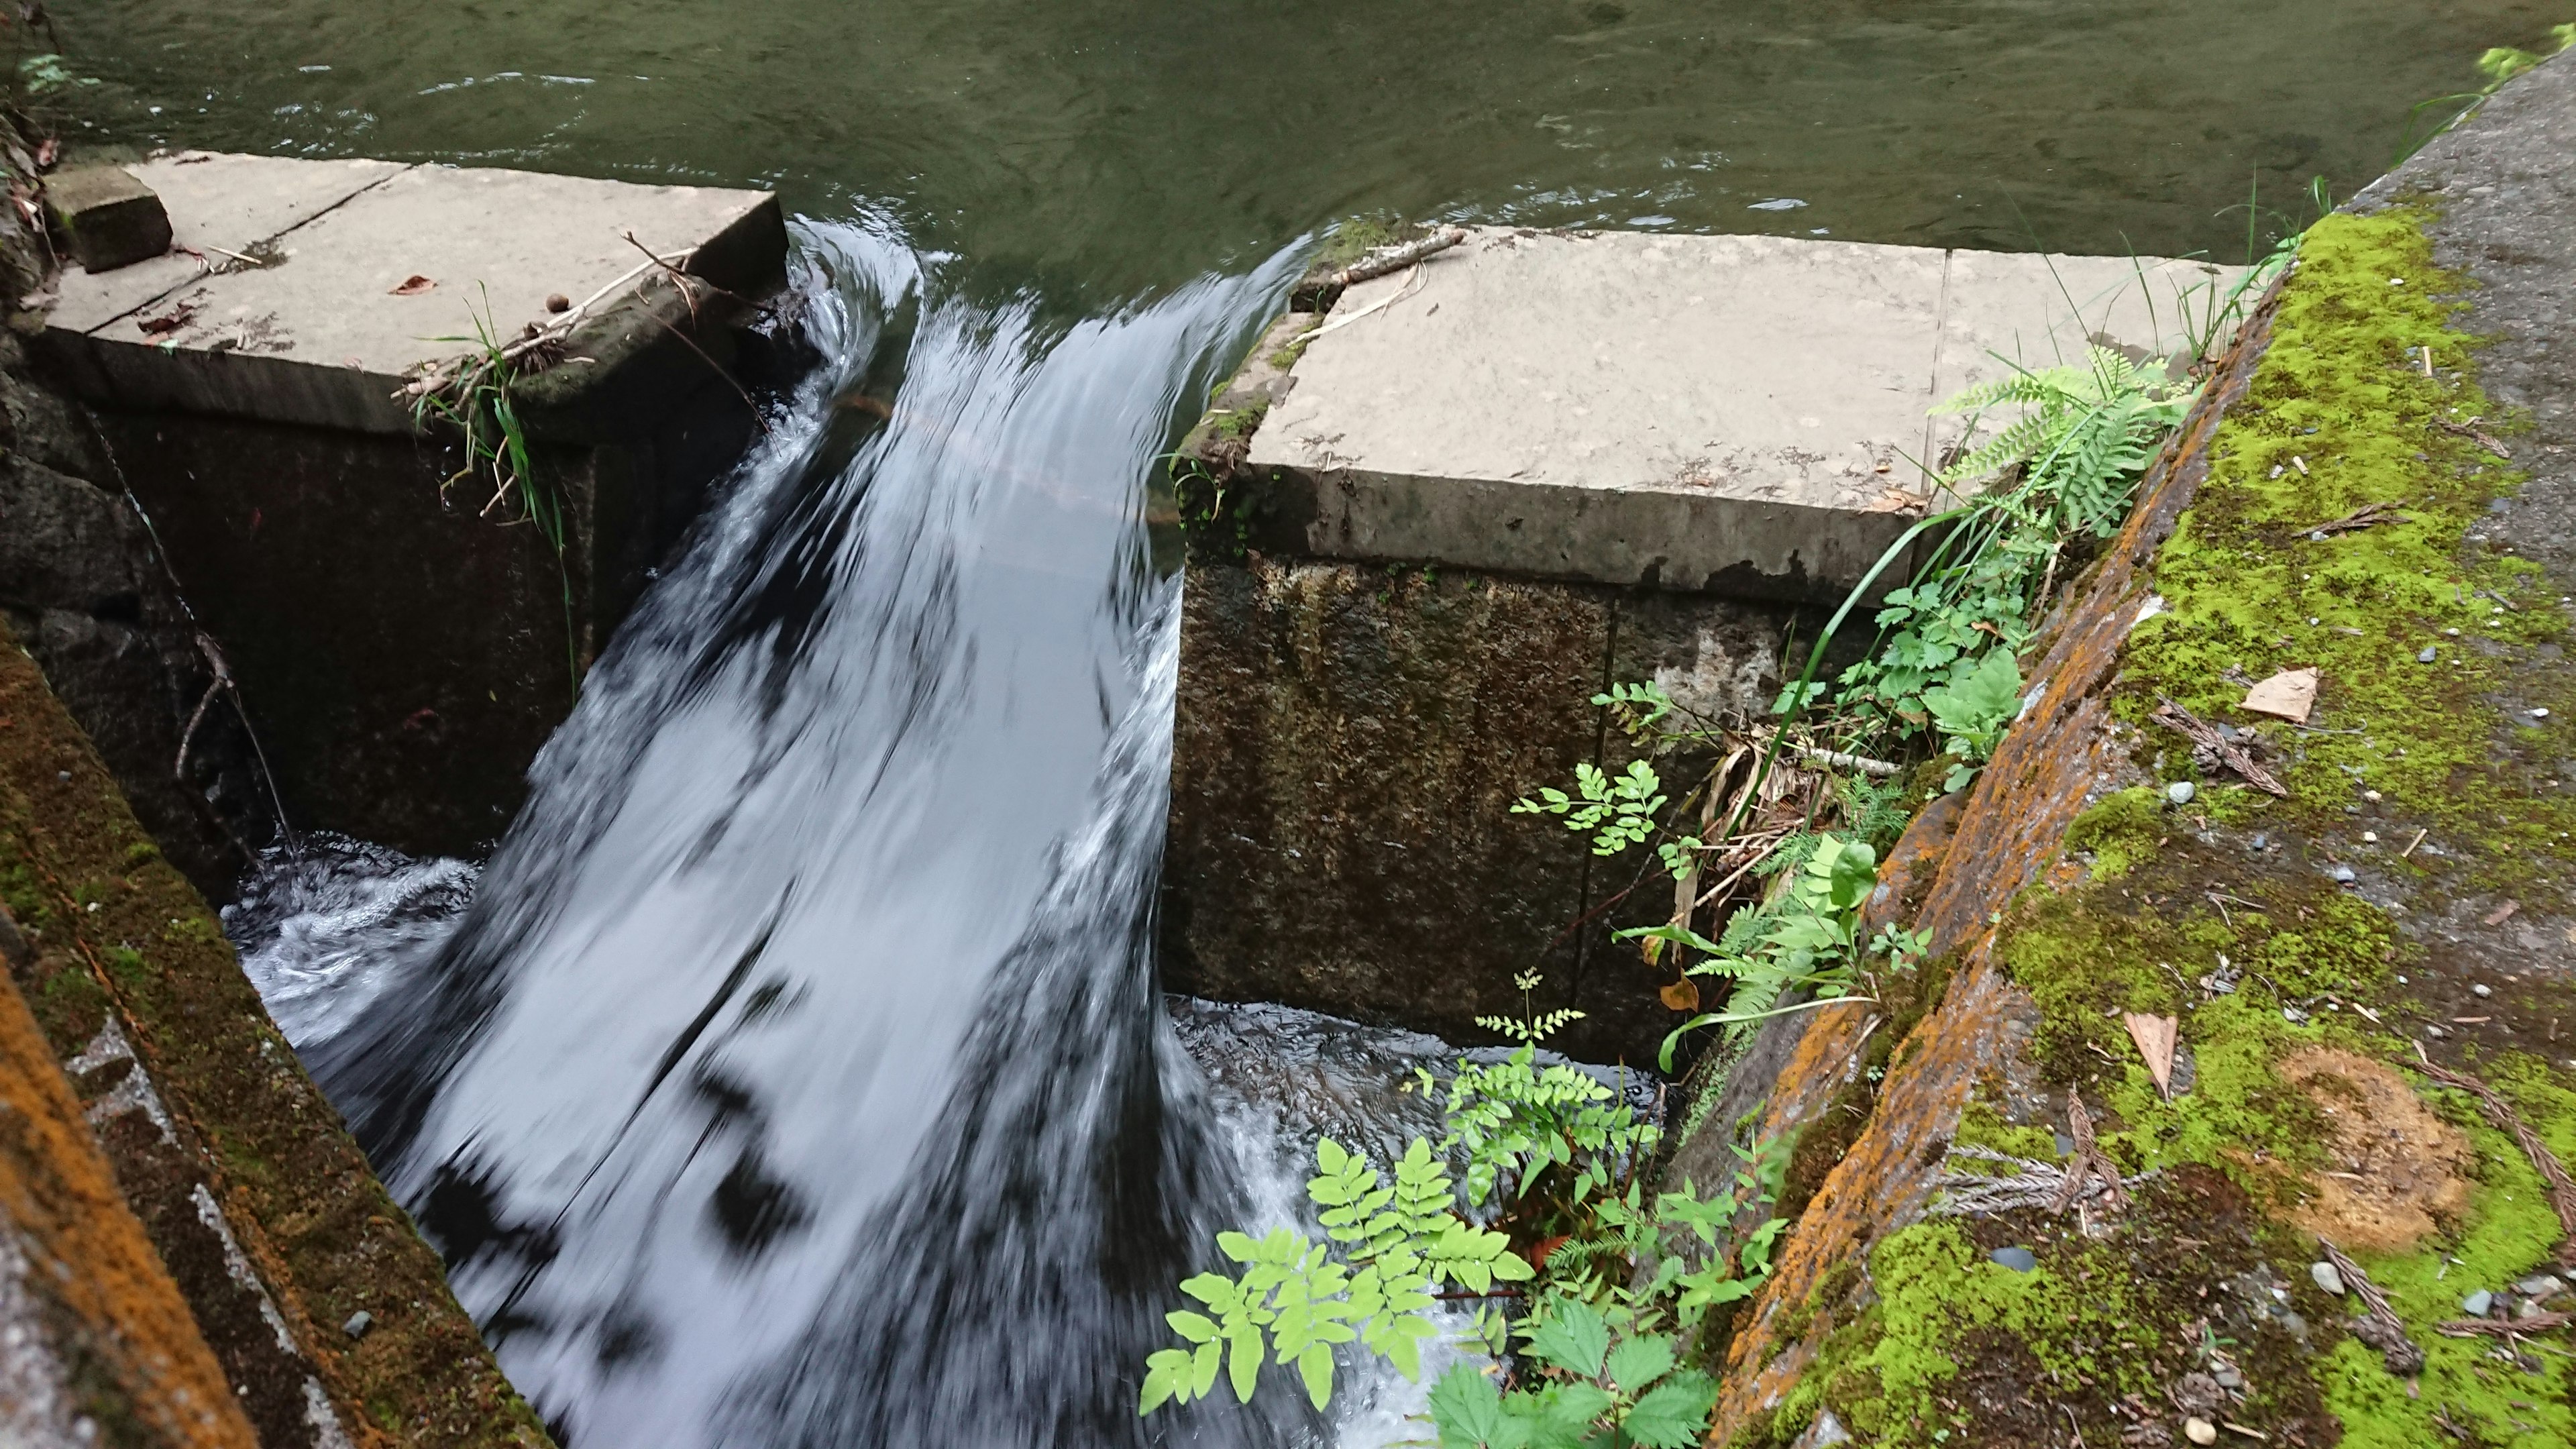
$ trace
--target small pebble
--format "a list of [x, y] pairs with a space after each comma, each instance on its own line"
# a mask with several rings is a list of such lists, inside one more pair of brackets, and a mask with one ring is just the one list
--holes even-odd
[[551, 314], [558, 314], [570, 311], [573, 302], [566, 294], [555, 293], [547, 296], [544, 303], [545, 310]]
[[2381, 792], [2373, 789], [2364, 791], [2364, 800], [2373, 803], [2379, 802], [2383, 798]]
[[2186, 780], [2173, 782], [2166, 787], [2165, 795], [2171, 803], [2177, 806], [2188, 805], [2196, 796], [2196, 787], [2193, 782]]
[[2448, 1033], [2445, 1028], [2437, 1024], [2427, 1023], [2424, 1028], [2425, 1035], [2437, 1040], [2447, 1038]]
[[343, 1331], [351, 1339], [362, 1339], [375, 1325], [371, 1314], [363, 1309], [348, 1317], [343, 1326]]
[[58, 773], [58, 781], [67, 782], [71, 780], [71, 773], [67, 770], [60, 770]]
[[2231, 1366], [2220, 1364], [2213, 1369], [2213, 1377], [2220, 1387], [2230, 1390], [2240, 1389], [2245, 1386], [2241, 1374]]
[[2563, 1280], [2552, 1274], [2542, 1273], [2520, 1280], [2514, 1285], [2517, 1291], [2536, 1298], [2547, 1298], [2565, 1290], [2565, 1284]]
[[2470, 1317], [2477, 1318], [2486, 1316], [2495, 1301], [2492, 1291], [2481, 1289], [2469, 1295], [2462, 1300], [2462, 1309]]
[[2259, 852], [2268, 849], [2268, 837], [2266, 833], [2257, 832], [2252, 839], [2249, 845], [2250, 850]]
[[2472, 985], [2472, 994], [2482, 999], [2492, 996], [2491, 987], [2482, 983]]
[[2319, 1289], [2332, 1295], [2341, 1296], [2346, 1292], [2346, 1286], [2334, 1264], [2328, 1261], [2318, 1261], [2311, 1264], [2311, 1277]]
[[2378, 839], [2375, 832], [2365, 831], [2362, 836], [2362, 839], [2365, 844], [2373, 844], [2377, 843]]
[[2529, 711], [2532, 717], [2546, 719], [2550, 714], [2550, 710], [2545, 707], [2537, 707]]
[[2014, 1271], [2026, 1273], [2035, 1270], [2038, 1265], [2035, 1255], [2027, 1247], [2009, 1246], [1994, 1250], [1990, 1255], [1991, 1260]]
[[2331, 878], [2340, 884], [2351, 884], [2357, 879], [2357, 874], [2352, 867], [2345, 865], [2336, 865], [2330, 873]]
[[2458, 637], [2461, 631], [2457, 628], [2446, 628], [2444, 632], [2446, 636], [2454, 637]]
[[2428, 663], [2435, 662], [2438, 656], [2438, 647], [2428, 645], [2419, 651], [2416, 657], [2419, 663]]
[[2072, 1138], [2063, 1132], [2054, 1134], [2054, 1143], [2056, 1154], [2059, 1158], [2065, 1158], [2071, 1156], [2075, 1149], [2075, 1144]]
[[2184, 1428], [2185, 1437], [2192, 1443], [2205, 1446], [2215, 1443], [2217, 1436], [2217, 1428], [2207, 1420], [2195, 1416], [2185, 1419]]

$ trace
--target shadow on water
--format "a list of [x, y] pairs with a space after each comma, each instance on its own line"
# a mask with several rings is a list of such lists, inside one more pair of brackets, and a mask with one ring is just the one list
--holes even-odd
[[1295, 268], [1293, 256], [1090, 320], [1050, 324], [1026, 295], [981, 302], [887, 229], [808, 229], [799, 290], [821, 365], [592, 675], [582, 703], [534, 767], [534, 795], [461, 913], [439, 870], [342, 856], [379, 877], [361, 912], [392, 951], [331, 951], [292, 919], [313, 892], [288, 876], [256, 882], [231, 922], [264, 989], [296, 988], [298, 1044], [397, 1192], [450, 1259], [452, 1281], [522, 1389], [578, 1445], [1285, 1444], [1322, 1437], [1321, 1422], [1220, 1409], [1137, 1421], [1135, 1387], [1177, 1280], [1218, 1224], [1281, 1211], [1277, 1186], [1255, 1191], [1267, 1151], [1224, 1120], [1157, 1004], [1149, 945], [1167, 785], [1178, 588], [1150, 574], [1137, 479]]

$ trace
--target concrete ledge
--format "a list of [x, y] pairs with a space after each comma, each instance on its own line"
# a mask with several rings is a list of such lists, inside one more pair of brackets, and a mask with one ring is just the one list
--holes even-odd
[[2011, 367], [2079, 360], [2094, 338], [2143, 356], [2188, 353], [2188, 317], [2210, 313], [2236, 272], [2191, 261], [1991, 254], [1774, 238], [1484, 229], [1415, 269], [1351, 286], [1309, 333], [1264, 340], [1298, 351], [1243, 459], [1266, 513], [1258, 545], [1317, 557], [1438, 563], [1527, 576], [1797, 600], [1845, 592], [1932, 503], [1931, 473], [1965, 430], [1965, 419], [1926, 417], [1934, 402]]
[[[782, 279], [785, 232], [775, 197], [765, 192], [637, 184], [492, 169], [186, 153], [128, 168], [170, 208], [177, 251], [151, 262], [100, 274], [68, 270], [45, 337], [52, 356], [77, 391], [128, 409], [177, 410], [382, 434], [410, 431], [410, 410], [393, 396], [417, 366], [468, 351], [482, 331], [506, 342], [546, 316], [549, 295], [580, 303], [609, 288], [570, 337], [551, 386], [561, 397], [611, 388], [613, 374], [688, 312], [668, 287], [651, 288], [646, 258], [626, 233], [719, 287], [758, 298]], [[429, 278], [427, 289], [404, 291], [411, 277]]]

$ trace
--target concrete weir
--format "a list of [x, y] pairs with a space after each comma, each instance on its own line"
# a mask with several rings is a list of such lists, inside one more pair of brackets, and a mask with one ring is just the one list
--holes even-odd
[[[1645, 964], [1605, 945], [1606, 928], [1670, 914], [1637, 864], [1596, 862], [1557, 822], [1510, 815], [1513, 799], [1569, 778], [1576, 762], [1626, 763], [1593, 695], [1612, 682], [1652, 679], [1711, 716], [1758, 714], [1782, 687], [1784, 640], [1804, 638], [1937, 501], [1936, 471], [1971, 425], [1933, 405], [2009, 369], [2079, 361], [2093, 342], [2188, 367], [2228, 306], [2235, 270], [2180, 260], [2000, 254], [1775, 238], [1479, 229], [1420, 263], [1350, 285], [1319, 271], [1298, 293], [1330, 305], [1279, 319], [1188, 442], [1175, 487], [1190, 557], [1163, 922], [1173, 986], [1217, 998], [1270, 1000], [1473, 1039], [1475, 1016], [1518, 1012], [1517, 972], [1546, 974], [1536, 1005], [1589, 1011], [1564, 1044], [1597, 1060], [1649, 1058], [1667, 1026]], [[1898, 555], [1872, 592], [1903, 582], [1912, 559]]]
[[[525, 766], [569, 705], [577, 678], [758, 423], [736, 374], [761, 372], [763, 339], [750, 325], [783, 280], [785, 231], [772, 195], [365, 160], [323, 161], [188, 152], [124, 167], [167, 208], [173, 242], [166, 254], [98, 273], [67, 266], [38, 345], [53, 375], [87, 402], [194, 615], [223, 653], [273, 766], [288, 819], [422, 851], [466, 852], [497, 836], [517, 805]], [[516, 505], [487, 509], [492, 481], [470, 475], [454, 429], [418, 429], [403, 387], [430, 366], [570, 317], [561, 339], [522, 359], [510, 389], [541, 491], [561, 509], [561, 557], [530, 527], [501, 528]]]

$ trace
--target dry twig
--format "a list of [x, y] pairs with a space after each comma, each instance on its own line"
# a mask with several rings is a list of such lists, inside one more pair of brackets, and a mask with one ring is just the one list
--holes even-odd
[[2483, 421], [2483, 417], [2471, 417], [2465, 424], [2436, 419], [2436, 426], [2454, 434], [2471, 438], [2499, 459], [2510, 460], [2511, 455], [2502, 443], [2491, 435], [2479, 429], [2476, 425]]
[[1463, 227], [1450, 227], [1414, 241], [1375, 251], [1333, 274], [1328, 280], [1332, 286], [1345, 287], [1386, 275], [1419, 262], [1428, 257], [1464, 243], [1470, 235]]
[[2397, 512], [2398, 504], [2386, 502], [2370, 503], [2338, 519], [2317, 525], [2308, 530], [2312, 535], [2331, 535], [2362, 530], [2381, 524], [2395, 524], [2409, 521], [2407, 516]]
[[2355, 1337], [2381, 1352], [2386, 1370], [2395, 1377], [2410, 1377], [2423, 1371], [2425, 1356], [2409, 1335], [2384, 1293], [2357, 1264], [2329, 1239], [2319, 1238], [2320, 1246], [2348, 1289], [2363, 1300], [2366, 1310], [2364, 1317], [2351, 1327]]
[[2477, 1077], [2433, 1064], [2419, 1041], [2416, 1045], [2420, 1070], [2439, 1083], [2469, 1092], [2479, 1100], [2483, 1114], [2491, 1124], [2513, 1136], [2547, 1187], [2553, 1208], [2560, 1221], [2563, 1233], [2557, 1260], [2563, 1264], [2576, 1263], [2576, 1183], [2548, 1147], [2522, 1120], [2507, 1100]]
[[2450, 1337], [2495, 1336], [2511, 1340], [2524, 1335], [2555, 1330], [2576, 1323], [2576, 1313], [2543, 1312], [2517, 1319], [2465, 1319], [2445, 1321], [2436, 1330]]
[[2236, 772], [2254, 786], [2277, 797], [2287, 797], [2287, 790], [2239, 745], [2220, 734], [2215, 727], [2199, 719], [2169, 697], [2150, 718], [2182, 734], [2193, 742], [2195, 761], [2207, 768], [2223, 766]]

